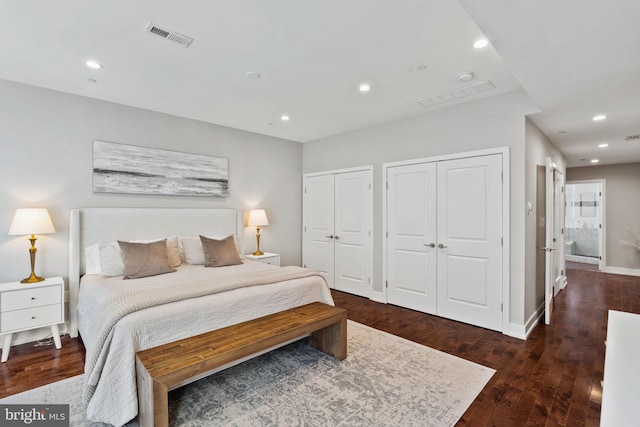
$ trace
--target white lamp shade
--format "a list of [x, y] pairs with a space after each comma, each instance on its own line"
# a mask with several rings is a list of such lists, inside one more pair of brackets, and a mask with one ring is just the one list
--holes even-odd
[[249, 216], [247, 226], [264, 226], [269, 225], [269, 223], [266, 215], [265, 210], [260, 209], [256, 210], [251, 210]]
[[17, 209], [8, 234], [11, 235], [21, 235], [44, 234], [54, 233], [55, 230], [48, 213], [47, 209], [43, 208], [25, 208], [23, 209]]

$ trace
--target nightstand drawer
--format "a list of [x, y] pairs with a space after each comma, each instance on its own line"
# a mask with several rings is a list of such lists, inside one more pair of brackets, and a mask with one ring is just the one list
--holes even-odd
[[37, 288], [2, 292], [0, 310], [4, 313], [10, 311], [61, 303], [61, 291], [60, 286], [49, 286]]
[[62, 308], [61, 304], [55, 304], [40, 307], [18, 310], [2, 313], [0, 320], [0, 332], [4, 333], [12, 331], [29, 329], [63, 322], [62, 315]]

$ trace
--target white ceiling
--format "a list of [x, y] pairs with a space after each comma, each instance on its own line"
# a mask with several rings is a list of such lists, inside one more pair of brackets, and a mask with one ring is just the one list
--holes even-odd
[[[312, 140], [431, 111], [430, 110], [524, 88], [543, 111], [530, 118], [566, 153], [570, 167], [586, 163], [578, 159], [597, 156], [605, 163], [640, 161], [640, 143], [621, 140], [627, 135], [640, 133], [640, 25], [640, 0], [540, 0], [533, 2], [506, 0], [280, 0], [190, 1], [140, 0], [68, 0], [60, 3], [47, 0], [0, 0], [0, 78], [209, 122], [301, 142]], [[488, 80], [496, 86], [493, 90], [428, 108], [418, 105], [415, 101]], [[195, 38], [187, 49], [144, 31], [149, 22]], [[483, 50], [472, 49], [471, 43], [485, 34], [492, 44]], [[457, 80], [458, 73], [471, 70], [476, 77], [466, 84]], [[83, 65], [87, 59], [95, 59], [105, 67], [95, 71]], [[602, 111], [610, 116], [605, 122], [593, 123], [591, 116]], [[367, 81], [373, 88], [368, 94], [359, 93], [358, 84]], [[611, 146], [605, 150], [597, 149], [596, 144], [607, 139]], [[260, 72], [259, 80], [246, 77], [248, 71]], [[279, 118], [286, 113], [292, 118], [285, 124]]]

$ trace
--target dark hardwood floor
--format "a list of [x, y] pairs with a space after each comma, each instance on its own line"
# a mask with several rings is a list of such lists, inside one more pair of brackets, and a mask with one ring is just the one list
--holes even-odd
[[[475, 401], [459, 421], [458, 425], [487, 426], [597, 426], [599, 422], [603, 375], [607, 314], [608, 309], [640, 313], [640, 278], [606, 274], [595, 271], [568, 269], [568, 285], [555, 300], [555, 309], [551, 326], [539, 324], [526, 341], [508, 337], [499, 333], [424, 314], [395, 306], [376, 303], [363, 298], [339, 292], [333, 292], [336, 305], [348, 309], [350, 319], [495, 369], [496, 373]], [[84, 360], [84, 347], [79, 339], [64, 337], [62, 349], [57, 350], [52, 346], [35, 347], [31, 344], [12, 347], [9, 360], [0, 366], [0, 397], [9, 395], [82, 373]]]

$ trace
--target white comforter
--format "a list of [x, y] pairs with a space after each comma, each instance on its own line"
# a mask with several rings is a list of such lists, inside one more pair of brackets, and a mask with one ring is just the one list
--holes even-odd
[[[135, 417], [138, 409], [135, 370], [135, 355], [137, 351], [304, 304], [317, 301], [333, 304], [329, 289], [322, 278], [316, 276], [265, 285], [245, 287], [211, 295], [174, 302], [134, 312], [123, 317], [110, 332], [107, 351], [103, 352], [99, 362], [100, 369], [85, 377], [94, 392], [88, 403], [87, 416], [88, 420], [122, 425]], [[100, 340], [93, 331], [95, 327], [94, 322], [106, 298], [131, 287], [160, 289], [166, 286], [179, 286], [186, 281], [200, 281], [207, 277], [214, 278], [249, 271], [257, 271], [276, 267], [248, 260], [242, 265], [218, 268], [205, 268], [201, 266], [182, 266], [177, 272], [150, 278], [131, 280], [122, 280], [118, 277], [105, 279], [97, 275], [87, 275], [82, 279], [78, 307], [80, 332], [87, 350], [87, 355], [95, 353]]]

